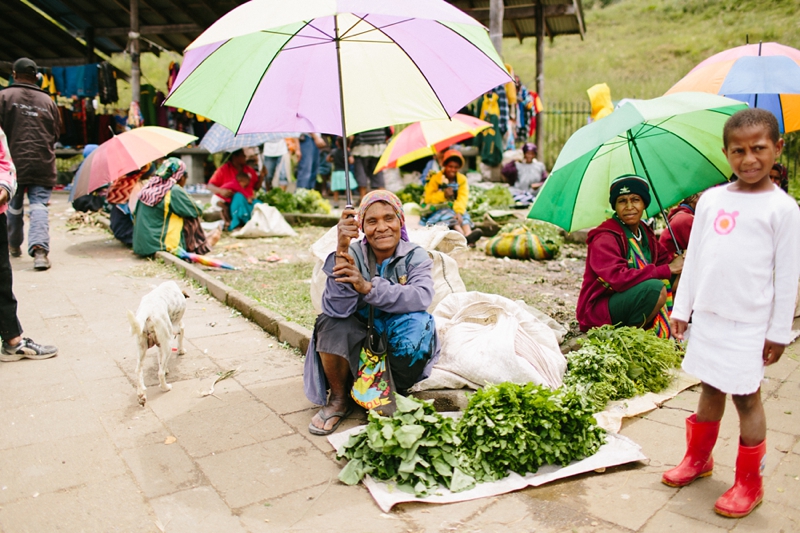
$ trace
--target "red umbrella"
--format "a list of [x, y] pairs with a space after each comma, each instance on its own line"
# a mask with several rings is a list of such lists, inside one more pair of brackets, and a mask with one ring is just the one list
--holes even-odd
[[116, 180], [116, 179], [174, 151], [196, 140], [195, 136], [156, 126], [146, 126], [125, 132], [112, 138], [101, 145], [83, 162], [75, 181], [73, 197], [80, 197]]

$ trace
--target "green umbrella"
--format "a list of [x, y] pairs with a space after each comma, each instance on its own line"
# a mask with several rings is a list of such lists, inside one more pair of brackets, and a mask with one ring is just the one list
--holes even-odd
[[580, 129], [570, 137], [561, 152], [550, 175], [541, 189], [529, 213], [529, 218], [547, 221], [570, 231], [597, 226], [613, 214], [609, 201], [609, 189], [612, 179], [625, 174], [636, 174], [647, 178], [656, 201], [649, 206], [646, 214], [653, 216], [686, 197], [726, 181], [732, 172], [722, 151], [722, 126], [731, 114], [748, 107], [741, 102], [712, 94], [685, 92], [648, 100], [637, 100], [628, 102], [608, 116]]

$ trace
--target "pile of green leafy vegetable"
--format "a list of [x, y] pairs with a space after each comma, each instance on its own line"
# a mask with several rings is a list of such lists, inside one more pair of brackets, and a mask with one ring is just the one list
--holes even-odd
[[294, 193], [297, 200], [297, 209], [299, 213], [318, 214], [329, 214], [332, 209], [330, 202], [322, 197], [322, 196], [318, 190], [299, 189]]
[[383, 417], [370, 411], [368, 424], [363, 432], [351, 436], [338, 456], [350, 460], [338, 476], [340, 480], [349, 485], [357, 484], [367, 473], [378, 480], [395, 482], [398, 489], [421, 496], [430, 494], [442, 485], [456, 493], [474, 486], [476, 480], [465, 473], [459, 466], [457, 450], [460, 441], [456, 434], [454, 420], [438, 414], [431, 403], [396, 395], [398, 409], [392, 417]]
[[260, 190], [256, 195], [257, 199], [274, 207], [282, 213], [330, 214], [331, 210], [331, 206], [329, 202], [323, 198], [319, 192], [315, 190], [298, 189], [295, 193], [286, 192], [279, 188], [274, 188], [269, 191]]
[[421, 204], [424, 193], [424, 186], [416, 183], [412, 183], [407, 185], [397, 193], [397, 195], [403, 204], [408, 203], [412, 203]]
[[566, 465], [573, 461], [593, 455], [605, 441], [605, 431], [597, 426], [593, 414], [593, 407], [578, 390], [565, 386], [555, 391], [530, 383], [523, 385], [503, 383], [485, 387], [472, 395], [468, 405], [457, 425], [457, 435], [462, 441], [459, 449], [465, 469], [478, 481], [491, 481], [505, 477], [511, 471], [523, 474], [537, 471], [542, 465], [553, 464]]
[[489, 189], [484, 189], [477, 187], [471, 187], [469, 193], [469, 198], [467, 210], [474, 222], [479, 222], [488, 211], [500, 209], [507, 209], [514, 204], [514, 200], [507, 186], [501, 185], [496, 185]]
[[603, 410], [608, 401], [630, 398], [638, 394], [662, 391], [672, 382], [675, 368], [680, 366], [683, 351], [673, 340], [658, 338], [652, 330], [630, 327], [615, 327], [608, 325], [590, 330], [580, 349], [567, 354], [568, 367], [563, 383], [583, 389], [597, 410]]

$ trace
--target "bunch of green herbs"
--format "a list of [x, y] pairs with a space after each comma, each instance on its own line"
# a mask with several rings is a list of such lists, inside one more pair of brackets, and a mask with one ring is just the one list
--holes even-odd
[[274, 207], [281, 213], [327, 214], [331, 212], [331, 206], [329, 202], [323, 198], [319, 192], [315, 190], [298, 189], [295, 193], [286, 192], [279, 188], [274, 188], [269, 191], [259, 190], [256, 195], [257, 199]]
[[457, 451], [460, 441], [456, 434], [454, 420], [438, 414], [431, 403], [396, 395], [397, 409], [392, 417], [383, 417], [371, 411], [365, 430], [350, 437], [338, 456], [349, 461], [338, 477], [344, 484], [355, 485], [367, 474], [379, 480], [396, 483], [398, 489], [420, 496], [432, 495], [441, 485], [455, 493], [474, 487], [475, 479], [460, 469]]
[[489, 189], [484, 189], [477, 187], [471, 187], [469, 193], [469, 197], [467, 210], [474, 221], [480, 221], [487, 212], [498, 209], [507, 209], [514, 204], [514, 199], [507, 186], [503, 185], [496, 185]]
[[416, 183], [410, 183], [396, 194], [403, 204], [412, 203], [421, 204], [424, 193], [424, 186]]
[[523, 475], [536, 472], [542, 465], [553, 464], [566, 465], [573, 461], [593, 455], [605, 441], [605, 431], [597, 426], [593, 415], [593, 406], [578, 390], [565, 386], [555, 391], [532, 383], [525, 384], [503, 383], [485, 387], [471, 396], [467, 407], [457, 425], [457, 435], [461, 441], [460, 451], [464, 467], [477, 481], [492, 481], [505, 477], [511, 471]]
[[674, 369], [680, 366], [682, 355], [681, 347], [672, 340], [660, 338], [651, 330], [632, 327], [615, 327], [608, 325], [589, 330], [581, 349], [567, 354], [568, 368], [564, 380], [565, 384], [584, 387], [598, 411], [604, 409], [608, 401], [624, 399], [649, 392], [660, 392], [670, 385], [674, 377]]

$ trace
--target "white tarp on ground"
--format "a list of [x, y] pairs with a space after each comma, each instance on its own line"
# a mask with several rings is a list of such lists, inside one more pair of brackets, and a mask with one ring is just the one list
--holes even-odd
[[[389, 512], [395, 504], [415, 501], [429, 503], [453, 503], [500, 495], [530, 486], [539, 486], [556, 480], [627, 463], [647, 460], [639, 445], [628, 438], [617, 434], [608, 433], [606, 443], [593, 456], [572, 463], [566, 467], [552, 466], [544, 466], [536, 473], [523, 476], [515, 473], [495, 482], [481, 483], [472, 489], [462, 492], [452, 493], [444, 487], [435, 495], [419, 498], [411, 494], [398, 490], [390, 484], [378, 481], [367, 475], [362, 481], [382, 511]], [[338, 451], [347, 441], [350, 435], [363, 430], [366, 426], [359, 426], [346, 431], [329, 435], [328, 440]]]

